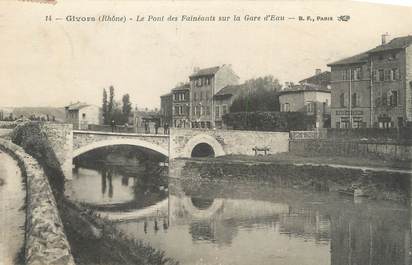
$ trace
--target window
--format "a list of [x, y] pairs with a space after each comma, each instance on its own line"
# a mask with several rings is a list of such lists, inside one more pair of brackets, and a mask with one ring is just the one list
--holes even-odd
[[392, 69], [390, 71], [390, 80], [395, 81], [393, 80], [397, 80], [401, 79], [399, 77], [399, 70], [396, 68]]
[[209, 100], [209, 91], [206, 91], [205, 94], [205, 99], [208, 100]]
[[390, 92], [389, 98], [389, 102], [390, 106], [393, 106], [394, 107], [398, 105], [398, 92], [395, 90], [394, 90]]
[[285, 112], [289, 112], [290, 110], [290, 104], [289, 103], [286, 103], [282, 104], [282, 111]]
[[195, 91], [193, 94], [193, 100], [196, 101], [197, 101], [197, 94]]
[[83, 119], [86, 118], [86, 113], [83, 113], [82, 116]]
[[203, 92], [201, 90], [200, 95], [200, 100], [203, 100]]
[[206, 115], [210, 115], [210, 107], [209, 106], [205, 106], [205, 109]]
[[383, 69], [379, 69], [378, 72], [378, 81], [384, 81], [384, 70]]
[[215, 117], [216, 119], [220, 118], [220, 110], [219, 106], [216, 106], [215, 109]]
[[223, 105], [222, 108], [222, 115], [228, 114], [227, 113], [227, 105]]
[[352, 80], [361, 80], [362, 78], [362, 70], [359, 66], [358, 68], [353, 69], [352, 74]]
[[196, 114], [196, 109], [195, 111], [196, 107], [194, 105], [192, 108], [192, 115], [195, 116]]
[[309, 102], [306, 106], [307, 112], [309, 113], [313, 113], [314, 111], [314, 103], [313, 102]]
[[384, 80], [387, 81], [391, 80], [391, 71], [389, 70], [384, 70]]
[[343, 93], [341, 93], [339, 98], [340, 102], [340, 107], [345, 107], [345, 94]]
[[351, 102], [352, 107], [356, 107], [359, 106], [359, 102], [358, 99], [359, 101], [358, 95], [357, 93], [353, 93], [352, 95]]

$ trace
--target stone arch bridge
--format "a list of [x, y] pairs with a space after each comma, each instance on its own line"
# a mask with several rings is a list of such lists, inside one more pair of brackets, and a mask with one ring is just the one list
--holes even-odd
[[71, 178], [72, 164], [72, 159], [86, 152], [102, 147], [121, 145], [130, 145], [139, 147], [149, 149], [163, 155], [169, 159], [192, 157], [197, 149], [202, 148], [207, 151], [209, 155], [220, 156], [231, 154], [255, 155], [254, 149], [256, 147], [269, 148], [271, 153], [287, 152], [289, 145], [289, 134], [285, 132], [238, 131], [234, 130], [214, 130], [192, 129], [181, 129], [171, 128], [170, 135], [154, 134], [143, 134], [73, 130], [71, 125], [67, 124], [48, 124], [43, 128], [67, 178]]

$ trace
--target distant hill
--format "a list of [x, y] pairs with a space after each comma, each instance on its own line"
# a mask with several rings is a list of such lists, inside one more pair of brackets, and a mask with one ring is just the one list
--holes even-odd
[[40, 116], [44, 116], [49, 115], [51, 119], [53, 115], [57, 121], [64, 121], [65, 119], [65, 110], [63, 107], [59, 108], [55, 107], [14, 107], [13, 110], [13, 116], [15, 117], [19, 117], [22, 115], [25, 117], [30, 117], [31, 115]]

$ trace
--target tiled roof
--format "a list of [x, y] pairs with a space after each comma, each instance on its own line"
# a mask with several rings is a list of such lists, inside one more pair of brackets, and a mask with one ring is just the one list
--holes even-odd
[[279, 95], [286, 94], [295, 93], [314, 92], [318, 92], [331, 93], [331, 90], [329, 89], [323, 89], [315, 86], [307, 85], [296, 85], [291, 88], [287, 89], [284, 90], [279, 92], [281, 94]]
[[304, 79], [298, 82], [302, 83], [319, 84], [319, 85], [324, 84], [329, 84], [331, 81], [331, 72], [327, 71], [325, 71], [323, 72], [315, 75], [308, 78]]
[[171, 97], [172, 95], [173, 94], [169, 92], [169, 93], [161, 95], [160, 97]]
[[187, 83], [176, 87], [172, 89], [172, 91], [177, 90], [186, 90], [190, 89], [190, 85], [191, 84]]
[[89, 104], [80, 102], [76, 102], [78, 103], [74, 103], [67, 106], [65, 108], [69, 110], [78, 110], [85, 107], [90, 106]]
[[356, 55], [339, 60], [332, 63], [328, 64], [328, 66], [343, 65], [352, 64], [363, 63], [368, 62], [368, 51]]
[[391, 41], [385, 44], [378, 46], [377, 47], [370, 50], [367, 52], [371, 53], [384, 51], [396, 49], [401, 49], [406, 47], [412, 44], [412, 36], [402, 36], [404, 37], [400, 37], [392, 39]]
[[191, 77], [189, 78], [201, 76], [205, 76], [214, 75], [220, 68], [220, 66], [217, 66], [213, 67], [201, 69], [189, 76]]
[[216, 93], [215, 96], [219, 96], [234, 95], [240, 94], [246, 87], [245, 83], [240, 85], [228, 85], [223, 88]]
[[412, 44], [412, 36], [407, 35], [409, 36], [405, 36], [392, 39], [390, 42], [378, 46], [365, 52], [349, 57], [335, 62], [328, 64], [328, 66], [343, 65], [352, 64], [363, 63], [368, 62], [369, 54], [369, 53], [373, 53], [391, 50], [396, 49], [400, 49], [405, 48]]

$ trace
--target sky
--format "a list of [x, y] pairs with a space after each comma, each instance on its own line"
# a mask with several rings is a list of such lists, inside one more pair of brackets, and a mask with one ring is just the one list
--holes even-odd
[[[133, 104], [139, 107], [159, 108], [160, 104], [160, 95], [168, 93], [179, 82], [187, 81], [194, 67], [205, 68], [229, 63], [242, 81], [265, 75], [273, 75], [282, 83], [290, 81], [295, 82], [315, 74], [315, 69], [329, 70], [326, 64], [380, 45], [381, 34], [388, 32], [390, 38], [412, 34], [412, 7], [398, 6], [345, 1], [265, 1], [259, 2], [235, 1], [156, 1], [152, 2], [136, 1], [58, 1], [55, 5], [16, 1], [0, 1], [0, 106], [51, 106], [60, 107], [79, 101], [100, 105], [104, 88], [114, 85], [116, 97], [119, 101], [124, 93], [129, 93]], [[134, 18], [138, 15], [142, 16], [195, 15], [233, 16], [238, 15], [243, 19], [245, 15], [264, 16], [268, 14], [283, 15], [287, 17], [310, 16], [331, 16], [335, 20], [331, 22], [300, 22], [293, 20], [282, 22], [156, 22], [105, 23], [101, 22], [82, 23], [65, 21], [67, 16], [87, 16], [114, 15]], [[349, 22], [337, 22], [336, 17], [342, 15], [350, 15]], [[46, 15], [64, 19], [46, 23]]]

